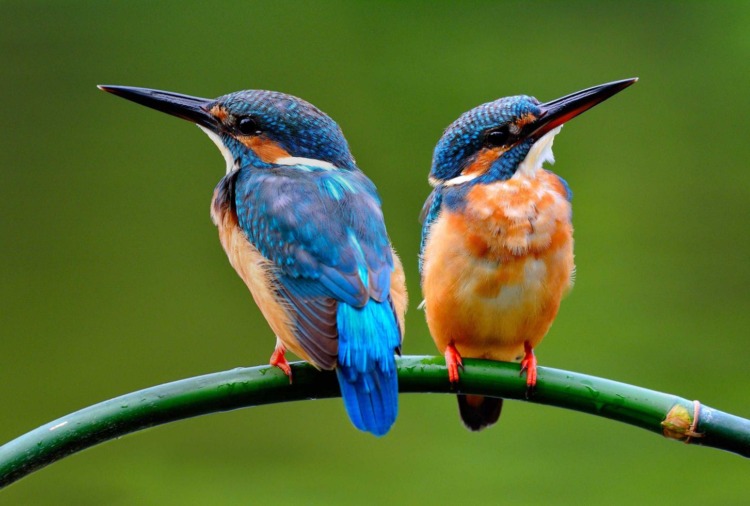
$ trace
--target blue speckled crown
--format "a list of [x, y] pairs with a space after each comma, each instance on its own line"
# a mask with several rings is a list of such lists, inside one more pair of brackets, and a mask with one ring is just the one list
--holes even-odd
[[530, 113], [534, 115], [540, 115], [539, 102], [536, 98], [524, 95], [500, 98], [495, 101], [483, 104], [463, 114], [447, 128], [437, 145], [434, 152], [431, 175], [436, 180], [446, 180], [458, 176], [472, 158], [481, 148], [484, 133], [487, 129], [498, 126]]
[[[259, 121], [264, 132], [273, 132], [268, 135], [283, 148], [294, 156], [321, 160], [329, 162], [340, 168], [349, 169], [354, 168], [354, 161], [343, 133], [335, 121], [313, 105], [297, 97], [279, 92], [260, 90], [244, 90], [220, 97], [213, 103], [225, 108], [231, 115], [251, 115]], [[235, 143], [226, 142], [231, 150]]]

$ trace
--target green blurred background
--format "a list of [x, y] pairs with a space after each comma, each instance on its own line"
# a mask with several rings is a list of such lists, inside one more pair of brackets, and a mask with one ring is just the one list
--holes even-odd
[[[750, 3], [418, 2], [66, 2], [2, 1], [0, 104], [0, 252], [0, 442], [69, 412], [130, 391], [189, 376], [266, 362], [275, 342], [245, 288], [227, 262], [208, 214], [210, 196], [225, 167], [215, 147], [194, 126], [97, 91], [96, 83], [148, 86], [207, 97], [247, 88], [273, 89], [302, 96], [339, 121], [361, 166], [379, 186], [390, 235], [405, 262], [412, 299], [404, 350], [408, 354], [434, 354], [421, 311], [416, 261], [419, 238], [418, 212], [429, 190], [426, 181], [432, 150], [443, 129], [466, 109], [501, 96], [524, 93], [546, 100], [606, 81], [639, 75], [640, 83], [568, 125], [556, 141], [556, 167], [575, 191], [577, 283], [538, 354], [541, 364], [599, 375], [684, 396], [747, 417], [749, 388], [750, 216], [750, 143]], [[65, 459], [0, 492], [0, 503], [44, 505], [390, 503], [619, 504], [701, 502], [736, 504], [748, 502], [748, 465], [737, 455], [671, 442], [639, 429], [557, 408], [508, 401], [500, 425], [476, 435], [462, 428], [452, 396], [404, 395], [397, 425], [380, 441], [351, 428], [339, 400], [284, 404], [204, 417], [148, 430]]]

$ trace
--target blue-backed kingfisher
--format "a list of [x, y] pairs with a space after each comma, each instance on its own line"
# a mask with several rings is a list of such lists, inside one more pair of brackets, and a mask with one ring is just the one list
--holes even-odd
[[407, 298], [403, 268], [390, 243], [375, 185], [357, 168], [341, 129], [330, 117], [306, 101], [280, 92], [255, 90], [239, 91], [212, 100], [151, 89], [119, 86], [99, 86], [104, 90], [135, 102], [196, 123], [216, 144], [226, 160], [226, 174], [215, 188], [210, 212], [230, 262], [245, 283], [278, 340], [270, 363], [280, 368], [291, 378], [291, 369], [284, 356], [287, 348], [319, 369], [336, 370], [346, 410], [355, 427], [379, 436], [386, 434], [396, 419], [398, 408], [398, 390], [395, 354], [400, 352]]
[[[546, 162], [553, 162], [552, 149], [553, 139], [564, 123], [634, 83], [637, 79], [628, 79], [593, 87], [543, 104], [531, 96], [511, 96], [481, 105], [465, 113], [447, 128], [435, 148], [429, 181], [435, 187], [424, 206], [420, 266], [427, 323], [438, 349], [444, 354], [451, 383], [458, 383], [462, 357], [521, 362], [521, 372], [526, 372], [527, 395], [534, 389], [537, 377], [534, 349], [547, 333], [558, 311], [562, 296], [571, 288], [574, 271], [570, 189], [564, 179], [541, 167]], [[500, 415], [503, 399], [458, 394], [460, 417], [470, 430], [479, 430], [496, 422]]]

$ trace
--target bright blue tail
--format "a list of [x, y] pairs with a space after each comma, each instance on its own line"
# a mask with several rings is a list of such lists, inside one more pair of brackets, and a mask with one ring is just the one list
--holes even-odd
[[371, 299], [363, 308], [355, 308], [343, 302], [339, 303], [337, 317], [339, 344], [337, 374], [345, 406], [352, 423], [359, 429], [380, 436], [386, 434], [395, 421], [398, 410], [398, 385], [394, 351], [400, 344], [400, 333], [394, 312], [388, 301], [380, 302]]

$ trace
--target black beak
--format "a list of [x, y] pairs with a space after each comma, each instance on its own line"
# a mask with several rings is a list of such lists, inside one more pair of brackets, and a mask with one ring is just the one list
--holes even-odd
[[541, 105], [542, 115], [530, 125], [531, 131], [528, 137], [538, 139], [548, 132], [595, 106], [636, 82], [639, 78], [631, 78], [608, 83], [582, 90]]
[[209, 111], [213, 100], [146, 88], [106, 85], [98, 85], [99, 89], [119, 96], [142, 105], [188, 120], [216, 132], [219, 128], [219, 122]]

